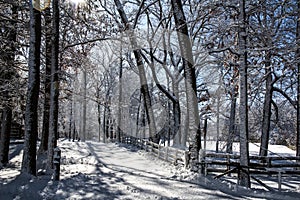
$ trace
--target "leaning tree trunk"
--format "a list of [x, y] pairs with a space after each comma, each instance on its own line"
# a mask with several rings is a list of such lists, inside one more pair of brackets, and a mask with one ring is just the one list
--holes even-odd
[[272, 98], [272, 72], [270, 66], [271, 65], [270, 60], [270, 54], [268, 51], [266, 58], [265, 66], [266, 80], [266, 89], [264, 101], [263, 114], [262, 129], [261, 142], [259, 155], [262, 156], [267, 156], [268, 154], [269, 135], [270, 129], [271, 112]]
[[48, 8], [43, 12], [45, 12], [45, 16], [46, 40], [46, 44], [45, 71], [45, 79], [44, 86], [45, 84], [44, 99], [44, 103], [43, 120], [43, 124], [41, 141], [39, 149], [39, 153], [43, 153], [47, 151], [48, 149], [49, 126], [49, 122], [50, 102], [51, 80], [51, 34], [52, 36], [51, 19], [50, 8]]
[[189, 120], [188, 133], [191, 137], [190, 152], [191, 156], [190, 159], [191, 159], [190, 163], [192, 167], [192, 170], [197, 170], [196, 164], [198, 160], [199, 151], [201, 147], [200, 132], [200, 120], [199, 118], [198, 107], [196, 89], [196, 78], [193, 57], [191, 41], [188, 33], [188, 29], [185, 16], [183, 10], [183, 8], [181, 0], [171, 0], [173, 13], [175, 21], [179, 45], [183, 62], [185, 79], [185, 83], [187, 99], [187, 107], [189, 116]]
[[239, 62], [240, 87], [239, 88], [240, 101], [239, 110], [239, 115], [240, 137], [240, 166], [243, 168], [240, 172], [240, 185], [250, 188], [250, 179], [248, 165], [249, 167], [249, 161], [248, 126], [248, 106], [247, 83], [247, 62], [246, 37], [247, 39], [246, 30], [246, 21], [245, 4], [245, 0], [240, 0], [240, 4], [239, 11], [240, 9], [239, 20], [239, 49], [240, 53]]
[[40, 78], [40, 57], [41, 35], [41, 14], [39, 10], [34, 9], [30, 0], [30, 38], [29, 61], [29, 73], [28, 84], [26, 105], [25, 118], [25, 134], [24, 149], [22, 165], [22, 173], [26, 173], [36, 175], [36, 153], [38, 130], [38, 111], [37, 113], [38, 105], [39, 94]]
[[59, 45], [59, 0], [53, 0], [52, 2], [53, 14], [52, 21], [53, 31], [52, 44], [51, 67], [51, 84], [50, 107], [50, 117], [49, 126], [48, 159], [48, 169], [53, 169], [53, 160], [54, 148], [57, 147], [58, 131], [58, 108], [59, 86], [59, 79], [58, 75], [59, 71], [58, 65]]
[[154, 139], [154, 137], [156, 134], [156, 128], [154, 114], [151, 106], [151, 98], [147, 82], [145, 67], [142, 59], [141, 50], [136, 48], [138, 48], [138, 46], [137, 41], [135, 35], [134, 37], [133, 29], [131, 26], [121, 3], [119, 0], [114, 0], [116, 6], [120, 16], [123, 24], [128, 32], [128, 34], [131, 46], [136, 62], [137, 65], [140, 82], [141, 88], [141, 92], [143, 95], [143, 97], [146, 113], [149, 126], [149, 135], [150, 139]]

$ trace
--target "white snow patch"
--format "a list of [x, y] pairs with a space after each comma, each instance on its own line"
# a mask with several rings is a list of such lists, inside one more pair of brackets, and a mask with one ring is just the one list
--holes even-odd
[[[173, 199], [269, 199], [297, 199], [299, 187], [295, 188], [289, 192], [277, 193], [273, 193], [260, 190], [251, 190], [235, 186], [234, 176], [231, 182], [223, 180], [214, 180], [210, 176], [204, 177], [196, 173], [193, 173], [180, 166], [175, 166], [160, 160], [146, 152], [129, 146], [110, 143], [106, 144], [94, 142], [70, 142], [66, 140], [61, 140], [58, 144], [62, 151], [61, 168], [61, 174], [60, 181], [53, 181], [49, 175], [41, 175], [37, 177], [33, 177], [20, 175], [20, 169], [22, 157], [21, 151], [14, 151], [19, 148], [16, 144], [11, 150], [12, 158], [8, 167], [0, 170], [0, 199], [91, 199], [158, 199], [162, 200]], [[286, 151], [282, 148], [279, 152]]]

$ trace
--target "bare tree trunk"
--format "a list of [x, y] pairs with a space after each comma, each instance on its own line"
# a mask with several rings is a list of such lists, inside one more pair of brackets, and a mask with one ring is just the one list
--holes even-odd
[[187, 99], [187, 107], [189, 114], [189, 134], [191, 137], [190, 151], [191, 155], [191, 162], [192, 170], [197, 170], [197, 164], [198, 159], [199, 151], [201, 147], [200, 132], [200, 128], [199, 124], [200, 120], [199, 118], [196, 88], [196, 78], [193, 57], [191, 42], [189, 37], [188, 30], [184, 13], [181, 0], [171, 0], [174, 16], [179, 44], [184, 67], [185, 83]]
[[3, 165], [5, 166], [8, 163], [9, 159], [9, 148], [10, 136], [11, 128], [12, 114], [12, 110], [9, 105], [5, 105], [3, 109], [1, 123], [0, 148], [0, 166]]
[[141, 86], [141, 93], [143, 94], [143, 98], [147, 117], [149, 126], [149, 137], [153, 139], [156, 133], [156, 127], [155, 123], [154, 114], [151, 105], [151, 98], [148, 87], [144, 64], [142, 60], [141, 51], [140, 49], [135, 49], [138, 47], [137, 43], [136, 38], [134, 35], [132, 27], [131, 27], [125, 12], [121, 3], [119, 0], [114, 0], [116, 6], [120, 16], [123, 24], [130, 35], [129, 36], [130, 42], [133, 49], [133, 51], [137, 65], [138, 69], [140, 82]]
[[[3, 100], [4, 106], [2, 103], [2, 119], [0, 119], [1, 130], [0, 135], [0, 165], [6, 165], [9, 160], [9, 148], [12, 117], [11, 96], [9, 89], [7, 89], [0, 93], [4, 101]], [[10, 41], [10, 45], [6, 49], [5, 55], [1, 55], [1, 57], [4, 61], [5, 65], [4, 69], [1, 75], [1, 83], [3, 84], [2, 79], [5, 82], [10, 82], [13, 77], [12, 77], [15, 73], [15, 58], [16, 48], [15, 43], [17, 40], [17, 29], [16, 22], [18, 18], [18, 7], [14, 4], [12, 4], [11, 13], [12, 11], [12, 19], [6, 23], [9, 23], [7, 39]]]
[[239, 47], [240, 53], [239, 64], [240, 83], [239, 92], [240, 96], [239, 115], [240, 137], [240, 166], [244, 169], [240, 171], [240, 185], [245, 187], [250, 188], [250, 179], [248, 165], [249, 167], [249, 155], [248, 132], [248, 105], [247, 82], [247, 56], [246, 37], [247, 39], [246, 26], [245, 0], [240, 0], [239, 29]]
[[203, 138], [204, 142], [203, 149], [206, 150], [207, 144], [206, 146], [207, 140], [207, 134], [208, 124], [208, 120], [206, 116], [204, 120], [203, 133]]
[[270, 61], [271, 57], [269, 52], [267, 52], [266, 60], [265, 64], [266, 84], [266, 89], [264, 101], [263, 114], [262, 128], [261, 141], [259, 156], [267, 156], [268, 154], [269, 135], [270, 129], [271, 112], [272, 96], [272, 86], [273, 88], [272, 81], [272, 72], [270, 66], [271, 65]]
[[298, 6], [297, 19], [298, 17], [297, 24], [297, 29], [296, 33], [297, 47], [296, 57], [297, 63], [298, 72], [297, 76], [297, 80], [298, 88], [297, 86], [298, 91], [297, 98], [297, 128], [296, 145], [296, 155], [299, 156], [300, 156], [300, 3], [298, 0]]
[[83, 109], [82, 116], [83, 114], [82, 119], [82, 141], [85, 142], [87, 138], [86, 125], [87, 116], [86, 118], [87, 110], [87, 72], [86, 67], [84, 64], [83, 75], [83, 100], [82, 111]]
[[104, 105], [103, 120], [103, 143], [107, 142], [106, 141], [107, 135], [107, 103], [106, 101]]
[[98, 128], [98, 140], [100, 143], [101, 139], [101, 109], [100, 94], [100, 89], [98, 85], [97, 86], [96, 90], [97, 106], [97, 112]]
[[72, 135], [72, 126], [73, 122], [72, 124], [73, 120], [73, 96], [71, 96], [70, 101], [70, 109], [69, 124], [69, 130], [68, 137], [69, 141], [71, 141]]
[[[232, 89], [231, 96], [231, 105], [230, 109], [229, 126], [229, 130], [227, 138], [226, 147], [226, 151], [227, 153], [231, 153], [233, 152], [232, 147], [235, 134], [235, 130], [236, 126], [235, 127], [236, 119], [236, 93], [235, 89]], [[233, 87], [235, 88], [234, 84]]]
[[[140, 103], [138, 105], [136, 120], [136, 137], [138, 136], [140, 123], [140, 112], [141, 114], [143, 109], [142, 106]], [[140, 101], [141, 103], [142, 96], [140, 92], [139, 97], [139, 103]], [[144, 127], [144, 124], [141, 125]]]
[[186, 108], [187, 113], [186, 114], [183, 129], [184, 127], [183, 131], [180, 131], [184, 134], [183, 135], [181, 143], [182, 143], [185, 147], [187, 142], [188, 136], [188, 132], [189, 134], [188, 128], [189, 130], [188, 126], [189, 128], [189, 110]]
[[48, 167], [49, 169], [53, 169], [53, 160], [54, 148], [57, 147], [57, 140], [59, 136], [58, 133], [58, 108], [59, 86], [59, 75], [58, 77], [59, 70], [58, 66], [59, 66], [58, 60], [59, 50], [59, 0], [54, 0], [52, 1], [53, 13], [53, 22], [52, 20], [53, 25], [52, 44], [51, 67], [51, 84], [50, 107], [50, 118], [49, 123], [48, 156]]
[[[178, 101], [172, 101], [173, 107], [173, 116], [174, 126], [172, 134], [174, 137], [178, 137], [178, 139], [179, 143], [177, 144], [182, 144], [183, 139], [182, 135], [181, 126], [181, 113], [179, 99], [179, 94], [178, 83], [174, 80], [172, 80], [172, 87], [174, 94]], [[182, 145], [185, 146], [185, 143]]]
[[22, 173], [26, 173], [36, 175], [36, 153], [38, 130], [38, 111], [37, 113], [38, 105], [39, 94], [40, 78], [40, 57], [41, 35], [41, 14], [38, 10], [34, 9], [30, 0], [30, 39], [29, 62], [29, 72], [28, 85], [26, 105], [25, 118], [25, 134], [24, 149], [22, 165]]
[[50, 101], [51, 81], [51, 48], [52, 50], [51, 43], [51, 38], [52, 32], [50, 8], [48, 8], [44, 11], [45, 13], [45, 17], [46, 37], [46, 46], [45, 75], [45, 81], [44, 102], [43, 121], [42, 134], [41, 141], [39, 149], [39, 153], [43, 153], [47, 151], [48, 149], [49, 126], [49, 121], [50, 105]]
[[123, 61], [122, 54], [122, 50], [121, 48], [120, 54], [120, 58], [119, 75], [119, 91], [118, 108], [117, 125], [117, 138], [118, 142], [121, 142], [121, 133], [122, 131], [121, 126], [122, 120], [121, 122], [122, 116], [121, 118], [122, 112], [122, 94], [123, 96], [122, 90], [123, 84], [122, 80], [123, 70]]
[[221, 94], [220, 95], [221, 91], [221, 83], [222, 77], [220, 73], [219, 82], [218, 80], [219, 86], [217, 92], [217, 123], [216, 127], [217, 131], [216, 142], [216, 153], [220, 152], [219, 151], [219, 145], [220, 129], [220, 108], [221, 104], [220, 106]]

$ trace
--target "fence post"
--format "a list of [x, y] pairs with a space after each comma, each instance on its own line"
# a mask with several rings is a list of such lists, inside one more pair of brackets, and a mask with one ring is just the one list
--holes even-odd
[[61, 151], [57, 146], [54, 150], [53, 160], [54, 170], [54, 180], [57, 180], [58, 182], [60, 175], [60, 165]]
[[279, 170], [278, 173], [278, 190], [281, 191], [282, 175], [281, 170]]
[[150, 151], [153, 152], [153, 145], [151, 141], [149, 142], [150, 146]]
[[161, 148], [160, 144], [158, 144], [158, 158], [160, 158], [160, 152]]
[[[266, 158], [267, 164], [267, 168], [269, 168], [270, 170], [271, 166], [271, 158], [269, 157]], [[271, 176], [271, 172], [269, 170], [269, 176]]]
[[169, 147], [167, 146], [165, 150], [165, 161], [168, 161]]
[[[230, 164], [230, 154], [227, 154], [227, 171], [229, 171], [231, 169]], [[231, 176], [230, 172], [228, 175]]]
[[[185, 168], [188, 168], [189, 166], [190, 156], [190, 152], [188, 151], [184, 151], [184, 164]], [[175, 157], [177, 161], [177, 149], [176, 152]]]
[[205, 149], [200, 149], [199, 154], [200, 168], [200, 172], [203, 176], [204, 175], [206, 170], [205, 167]]

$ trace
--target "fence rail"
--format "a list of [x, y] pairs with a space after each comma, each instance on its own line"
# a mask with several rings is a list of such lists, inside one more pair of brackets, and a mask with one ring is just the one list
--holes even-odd
[[[271, 188], [252, 175], [257, 174], [263, 174], [269, 176], [274, 174], [278, 176], [278, 190], [281, 190], [282, 174], [296, 174], [300, 175], [300, 157], [286, 156], [287, 157], [273, 156], [268, 156], [264, 157], [258, 156], [249, 156], [249, 167], [241, 166], [239, 161], [240, 155], [224, 153], [204, 152], [199, 152], [199, 158], [198, 167], [200, 172], [204, 174], [213, 173], [220, 173], [214, 177], [219, 178], [223, 176], [228, 174], [235, 173], [239, 174], [243, 170], [249, 172], [250, 177], [261, 185], [269, 190], [273, 190]], [[141, 139], [130, 136], [125, 136], [127, 137], [122, 137], [122, 142], [136, 146], [149, 152], [161, 159], [174, 164], [181, 164], [188, 168], [189, 158], [189, 152], [179, 149], [154, 143], [148, 140]]]
[[141, 149], [143, 149], [151, 153], [160, 159], [170, 162], [174, 164], [179, 164], [186, 165], [187, 163], [187, 156], [188, 152], [186, 151], [171, 147], [167, 146], [165, 146], [152, 142], [148, 140], [136, 138], [131, 136], [125, 136], [127, 137], [122, 137], [122, 143], [130, 144], [135, 146]]

